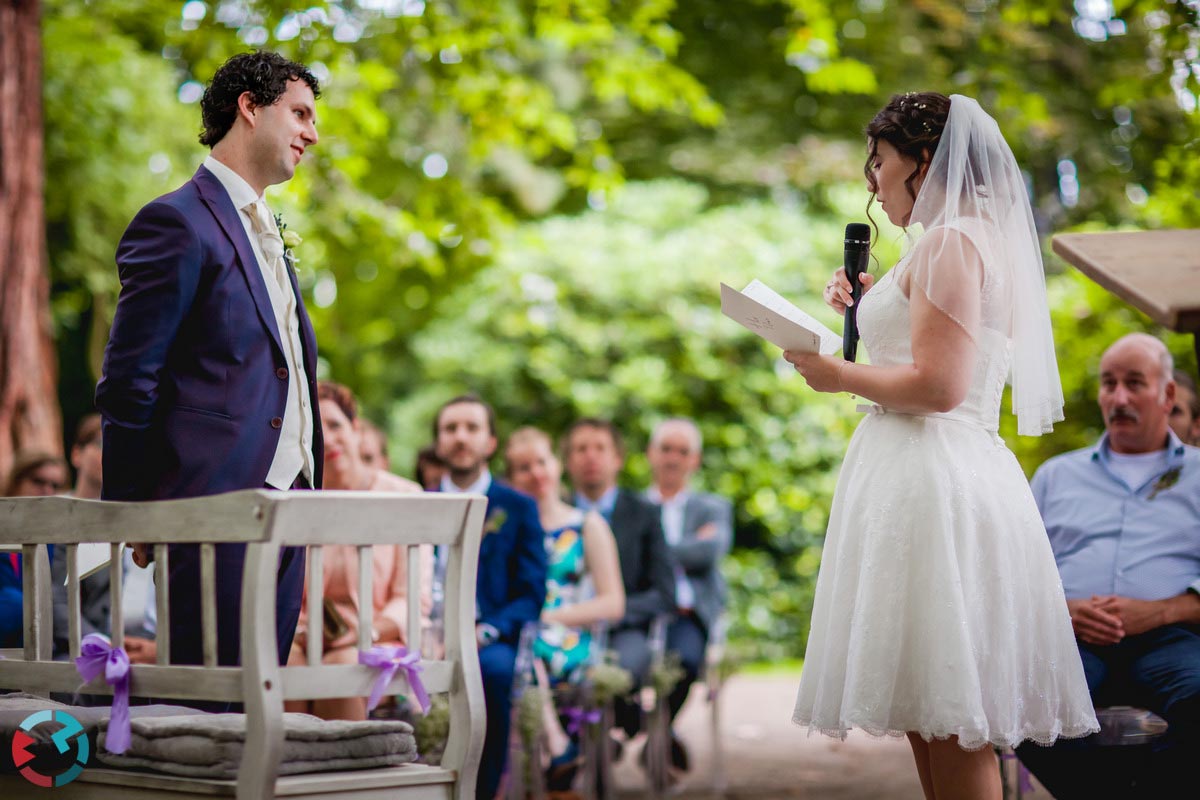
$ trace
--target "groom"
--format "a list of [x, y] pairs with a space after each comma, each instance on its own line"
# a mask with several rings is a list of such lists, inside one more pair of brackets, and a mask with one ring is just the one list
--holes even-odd
[[[318, 141], [314, 103], [319, 93], [318, 81], [306, 67], [267, 51], [234, 56], [217, 70], [201, 101], [204, 130], [199, 140], [213, 151], [188, 183], [146, 205], [129, 225], [115, 256], [122, 284], [95, 400], [103, 418], [103, 499], [134, 501], [200, 496], [246, 488], [310, 488], [320, 486], [323, 448], [318, 408], [315, 403], [316, 340], [279, 232], [262, 195], [267, 186], [289, 181], [307, 148]], [[170, 546], [170, 655], [173, 663], [198, 664], [202, 662], [198, 546]], [[218, 663], [240, 664], [240, 600], [245, 544], [217, 545], [216, 582]], [[280, 663], [285, 663], [300, 609], [304, 564], [303, 548], [285, 548], [278, 571], [276, 632]], [[135, 560], [144, 565], [150, 555], [144, 546], [135, 546]]]

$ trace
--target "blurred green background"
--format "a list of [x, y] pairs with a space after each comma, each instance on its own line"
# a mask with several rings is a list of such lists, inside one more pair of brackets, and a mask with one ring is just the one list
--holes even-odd
[[[741, 659], [778, 659], [802, 655], [824, 528], [840, 458], [857, 418], [852, 398], [811, 393], [772, 348], [719, 315], [717, 284], [763, 280], [837, 329], [838, 320], [819, 304], [820, 287], [839, 261], [844, 223], [865, 219], [862, 128], [892, 92], [934, 90], [974, 95], [997, 118], [1026, 173], [1041, 232], [1068, 417], [1049, 437], [1018, 440], [1011, 417], [1002, 430], [1028, 472], [1050, 455], [1090, 443], [1103, 428], [1094, 401], [1098, 354], [1117, 336], [1135, 329], [1163, 335], [1182, 366], [1196, 372], [1190, 337], [1166, 334], [1049, 254], [1049, 234], [1063, 231], [1197, 226], [1200, 210], [1198, 6], [1188, 2], [933, 0], [681, 0], [362, 0], [356, 2], [45, 0], [43, 10], [48, 235], [62, 402], [68, 428], [88, 410], [118, 286], [112, 257], [123, 228], [142, 204], [186, 180], [202, 159], [198, 99], [215, 67], [233, 53], [265, 46], [310, 64], [324, 83], [318, 110], [321, 139], [294, 180], [268, 194], [302, 242], [297, 266], [318, 331], [323, 373], [358, 392], [367, 415], [389, 430], [394, 469], [406, 474], [440, 401], [469, 388], [496, 404], [503, 434], [527, 423], [556, 433], [582, 413], [615, 418], [632, 445], [625, 481], [641, 488], [649, 477], [642, 450], [653, 424], [669, 414], [695, 417], [706, 436], [702, 486], [732, 498], [738, 511], [735, 549], [726, 566], [732, 594], [731, 646]], [[887, 269], [900, 250], [901, 236], [878, 211], [877, 272]]]

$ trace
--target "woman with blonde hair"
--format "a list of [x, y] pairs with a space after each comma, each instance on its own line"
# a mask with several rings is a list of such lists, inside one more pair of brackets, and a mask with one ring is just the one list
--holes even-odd
[[[505, 451], [506, 476], [513, 487], [535, 498], [542, 526], [545, 531], [548, 572], [546, 601], [540, 617], [541, 628], [533, 649], [540, 686], [548, 693], [551, 686], [580, 681], [592, 647], [591, 627], [598, 623], [618, 621], [624, 614], [625, 596], [615, 538], [605, 519], [595, 512], [585, 513], [561, 498], [561, 468], [549, 435], [534, 427], [522, 427], [509, 436]], [[547, 703], [546, 729], [550, 754], [554, 757], [551, 770], [574, 759], [573, 744], [561, 726], [551, 703]]]

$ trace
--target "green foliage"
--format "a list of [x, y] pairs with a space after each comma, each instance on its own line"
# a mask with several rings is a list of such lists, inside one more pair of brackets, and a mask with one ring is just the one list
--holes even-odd
[[412, 721], [417, 748], [421, 762], [427, 764], [439, 764], [449, 735], [450, 723], [450, 711], [448, 694], [435, 694], [430, 699], [430, 707], [426, 714], [413, 714]]
[[[143, 203], [185, 181], [202, 158], [195, 92], [231, 53], [262, 45], [312, 64], [326, 89], [318, 104], [321, 140], [292, 181], [269, 198], [304, 242], [297, 249], [300, 277], [319, 332], [323, 370], [356, 389], [369, 416], [386, 418], [401, 465], [426, 441], [431, 411], [449, 395], [470, 387], [496, 402], [506, 431], [529, 422], [555, 433], [581, 413], [611, 416], [634, 445], [625, 479], [643, 486], [649, 472], [639, 451], [652, 425], [667, 414], [694, 416], [705, 434], [704, 484], [737, 503], [737, 548], [728, 564], [733, 615], [729, 648], [740, 657], [801, 655], [830, 497], [846, 441], [858, 419], [852, 399], [809, 393], [775, 351], [719, 315], [717, 282], [742, 285], [756, 276], [837, 327], [818, 303], [818, 290], [839, 259], [842, 224], [863, 216], [861, 130], [892, 92], [927, 88], [972, 94], [994, 113], [1028, 175], [1041, 230], [1200, 226], [1197, 4], [1125, 0], [1109, 20], [1087, 19], [1071, 4], [1042, 0], [831, 3], [827, 0], [371, 0], [317, 0], [301, 10], [289, 0], [160, 3], [147, 0], [44, 0], [47, 227], [63, 404], [69, 420], [88, 409], [117, 284], [112, 255], [125, 225]], [[1102, 427], [1094, 403], [1096, 362], [1105, 345], [1129, 330], [1163, 331], [1052, 257], [1049, 285], [1068, 419], [1043, 439], [1018, 438], [1007, 413], [1001, 429], [1028, 472], [1051, 454], [1093, 442]], [[885, 225], [875, 253], [885, 269], [897, 255], [896, 233]], [[1187, 337], [1166, 336], [1181, 365], [1196, 369]]]
[[633, 686], [632, 674], [627, 670], [621, 667], [616, 663], [617, 657], [615, 651], [608, 651], [604, 662], [588, 667], [587, 681], [591, 688], [590, 706], [596, 708], [605, 706], [617, 697], [626, 695]]
[[684, 677], [685, 673], [678, 653], [671, 651], [664, 653], [662, 664], [651, 668], [650, 677], [650, 684], [653, 688], [657, 697], [665, 697], [670, 694]]
[[44, 76], [45, 167], [47, 244], [53, 311], [60, 356], [62, 407], [69, 422], [89, 410], [118, 284], [113, 258], [119, 236], [138, 209], [154, 196], [175, 188], [201, 158], [193, 133], [199, 125], [191, 110], [176, 102], [176, 79], [158, 54], [146, 51], [133, 35], [122, 31], [109, 20], [75, 4], [51, 1], [44, 4], [43, 47], [46, 54]]

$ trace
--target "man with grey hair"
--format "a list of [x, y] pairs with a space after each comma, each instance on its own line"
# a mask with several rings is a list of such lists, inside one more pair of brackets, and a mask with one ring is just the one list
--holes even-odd
[[[646, 492], [647, 498], [661, 507], [662, 528], [675, 562], [676, 610], [667, 632], [667, 649], [679, 655], [684, 675], [669, 696], [668, 703], [672, 721], [677, 715], [701, 669], [708, 640], [724, 607], [726, 588], [720, 569], [720, 560], [730, 550], [732, 539], [732, 508], [728, 501], [720, 497], [691, 490], [690, 484], [701, 463], [702, 441], [700, 430], [691, 419], [673, 418], [660, 423], [653, 432], [647, 451], [647, 458], [652, 471], [653, 484]], [[673, 766], [684, 771], [689, 766], [686, 751], [673, 733], [671, 752]]]
[[1111, 753], [1097, 751], [1099, 734], [1082, 740], [1063, 740], [1049, 749], [1028, 742], [1017, 750], [1020, 757], [1055, 797], [1169, 797], [1193, 777], [1195, 755], [1200, 752], [1200, 450], [1184, 445], [1167, 424], [1176, 392], [1171, 355], [1159, 339], [1140, 333], [1123, 336], [1102, 355], [1098, 400], [1107, 430], [1096, 445], [1047, 460], [1034, 476], [1032, 486], [1056, 558], [1089, 689], [1096, 706], [1133, 705], [1150, 709], [1168, 721], [1168, 732], [1155, 743], [1144, 767], [1134, 769]]

